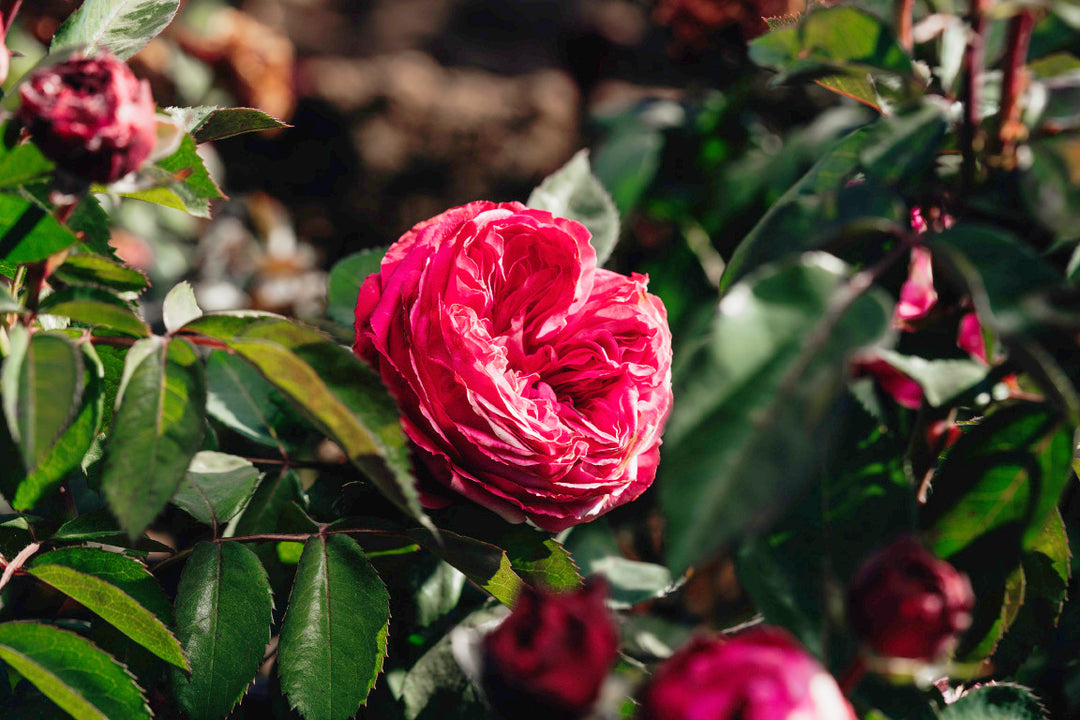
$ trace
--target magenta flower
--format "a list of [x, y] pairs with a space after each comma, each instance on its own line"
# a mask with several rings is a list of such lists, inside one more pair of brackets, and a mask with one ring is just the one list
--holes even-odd
[[848, 585], [848, 617], [854, 632], [870, 650], [880, 657], [902, 658], [933, 662], [954, 647], [960, 634], [970, 625], [974, 599], [971, 586], [966, 576], [925, 549], [914, 537], [904, 537], [866, 560]]
[[137, 79], [128, 66], [106, 50], [90, 58], [75, 54], [66, 62], [44, 67], [31, 74], [20, 87], [21, 101], [18, 116], [43, 154], [74, 176], [94, 182], [109, 183], [117, 180], [140, 167], [151, 154], [157, 140], [157, 124], [155, 108], [148, 83]]
[[617, 627], [605, 604], [608, 586], [601, 580], [592, 579], [577, 591], [560, 594], [523, 587], [510, 616], [484, 639], [483, 681], [490, 701], [505, 717], [556, 720], [582, 717], [590, 710], [617, 655], [619, 646]]
[[959, 347], [984, 363], [989, 364], [986, 346], [981, 324], [975, 312], [969, 312], [962, 317], [959, 325], [957, 343]]
[[910, 330], [912, 321], [925, 317], [937, 301], [938, 296], [933, 284], [932, 261], [929, 249], [921, 246], [912, 247], [908, 278], [901, 287], [899, 301], [894, 309], [893, 325], [898, 328]]
[[391, 246], [378, 271], [363, 282], [357, 303], [355, 352], [378, 370], [402, 408], [404, 428], [431, 474], [421, 489], [426, 506], [435, 507], [449, 503], [449, 491], [463, 495], [515, 522], [527, 519], [553, 533], [597, 516], [640, 495], [654, 479], [662, 430], [671, 406], [671, 339], [662, 302], [646, 292], [647, 279], [640, 275], [625, 276], [597, 268], [588, 232], [581, 224], [515, 203], [473, 202], [419, 224]]
[[852, 361], [852, 375], [856, 378], [869, 376], [874, 379], [875, 383], [900, 406], [909, 409], [918, 409], [922, 402], [924, 394], [922, 388], [915, 380], [872, 352], [868, 351], [854, 357]]
[[642, 697], [641, 720], [829, 720], [855, 720], [856, 716], [831, 675], [790, 636], [778, 628], [760, 626], [729, 638], [698, 637], [683, 647], [658, 668]]

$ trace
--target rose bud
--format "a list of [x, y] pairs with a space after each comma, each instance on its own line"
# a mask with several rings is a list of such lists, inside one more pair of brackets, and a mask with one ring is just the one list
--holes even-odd
[[30, 75], [20, 87], [21, 100], [18, 117], [42, 153], [71, 175], [91, 182], [110, 183], [139, 168], [150, 155], [157, 140], [157, 123], [154, 104], [148, 83], [137, 79], [128, 66], [106, 50], [89, 58], [76, 54], [65, 62], [41, 68]]
[[759, 626], [727, 638], [697, 637], [680, 649], [657, 669], [642, 698], [640, 720], [790, 720], [855, 720], [856, 716], [831, 675], [785, 631], [770, 626]]
[[647, 278], [598, 269], [588, 230], [582, 224], [516, 203], [475, 202], [446, 212], [414, 227], [390, 247], [377, 272], [367, 277], [358, 292], [354, 351], [376, 369], [400, 405], [403, 427], [427, 473], [421, 473], [421, 501], [428, 507], [446, 506], [456, 492], [514, 522], [527, 520], [552, 533], [592, 519], [639, 496], [655, 478], [661, 434], [671, 406], [671, 336], [662, 302], [647, 292]]
[[532, 718], [554, 720], [580, 718], [590, 710], [617, 655], [619, 643], [616, 625], [605, 605], [606, 583], [594, 578], [572, 593], [556, 594], [523, 586], [512, 611], [505, 621], [483, 639], [483, 683], [490, 702], [503, 716], [517, 720]]
[[971, 586], [966, 576], [925, 549], [915, 538], [905, 536], [866, 560], [849, 584], [847, 597], [849, 622], [855, 634], [869, 650], [880, 657], [909, 659], [930, 662], [936, 661], [954, 648], [960, 634], [970, 625], [974, 599]]

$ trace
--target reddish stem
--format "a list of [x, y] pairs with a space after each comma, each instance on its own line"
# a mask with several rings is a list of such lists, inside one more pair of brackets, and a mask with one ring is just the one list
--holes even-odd
[[1027, 85], [1027, 74], [1024, 68], [1034, 25], [1034, 18], [1030, 9], [1022, 9], [1009, 23], [1003, 82], [999, 132], [999, 140], [1003, 156], [1010, 165], [1014, 161], [1017, 141], [1023, 138], [1024, 128], [1020, 120], [1022, 110], [1020, 99]]
[[985, 59], [985, 40], [986, 20], [985, 13], [991, 0], [970, 0], [969, 7], [971, 34], [964, 56], [963, 63], [962, 99], [964, 104], [964, 112], [960, 138], [963, 156], [962, 171], [962, 180], [965, 191], [969, 190], [974, 184], [976, 172], [976, 154], [981, 144], [979, 133], [982, 76]]
[[14, 19], [22, 3], [22, 0], [0, 0], [0, 40], [5, 39], [10, 29]]
[[895, 7], [895, 27], [899, 43], [906, 51], [911, 52], [914, 44], [913, 35], [913, 16], [914, 0], [897, 0]]

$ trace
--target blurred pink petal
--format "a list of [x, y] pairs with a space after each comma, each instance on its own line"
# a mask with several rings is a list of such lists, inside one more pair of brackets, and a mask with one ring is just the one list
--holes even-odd
[[959, 347], [984, 363], [989, 364], [985, 340], [983, 336], [981, 324], [975, 312], [970, 312], [963, 316], [959, 324], [957, 343]]
[[908, 278], [902, 286], [900, 292], [900, 299], [895, 308], [893, 322], [894, 327], [907, 330], [911, 329], [909, 323], [925, 316], [935, 304], [938, 297], [933, 284], [932, 259], [928, 248], [919, 246], [912, 248]]
[[868, 353], [855, 358], [852, 363], [853, 369], [853, 374], [856, 378], [868, 376], [873, 378], [883, 391], [891, 397], [900, 406], [910, 409], [919, 409], [923, 399], [923, 392], [921, 386], [913, 379], [878, 356]]

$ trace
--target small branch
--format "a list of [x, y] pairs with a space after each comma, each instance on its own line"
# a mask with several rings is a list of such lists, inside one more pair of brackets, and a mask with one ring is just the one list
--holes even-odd
[[998, 138], [1003, 160], [1008, 168], [1014, 166], [1017, 142], [1022, 140], [1026, 131], [1021, 121], [1022, 109], [1020, 99], [1026, 88], [1028, 79], [1025, 67], [1030, 41], [1034, 25], [1034, 18], [1030, 9], [1022, 9], [1018, 14], [1012, 17], [1009, 23], [1002, 92], [1002, 98], [999, 119]]
[[95, 345], [104, 345], [120, 347], [129, 347], [135, 344], [140, 338], [113, 336], [99, 336], [91, 335], [88, 330], [80, 339], [79, 342], [88, 342]]
[[[17, 573], [21, 574], [22, 568], [25, 563], [40, 547], [40, 543], [34, 542], [25, 547], [17, 554], [13, 560], [6, 564], [2, 576], [0, 576], [0, 590], [2, 590], [10, 580], [12, 576]], [[0, 556], [1, 561], [3, 556]]]
[[292, 468], [301, 469], [333, 470], [350, 467], [348, 463], [342, 462], [308, 461], [286, 458], [266, 458], [244, 457], [242, 458], [255, 465], [282, 467], [284, 469], [288, 469]]
[[26, 290], [26, 299], [25, 306], [28, 312], [22, 316], [24, 325], [30, 327], [36, 319], [39, 306], [41, 293], [44, 287], [46, 273], [47, 261], [43, 260], [26, 265], [25, 284]]
[[960, 134], [960, 141], [963, 160], [961, 174], [963, 187], [965, 194], [974, 186], [977, 166], [976, 159], [977, 152], [980, 148], [979, 125], [981, 118], [981, 90], [985, 57], [985, 37], [986, 21], [985, 12], [991, 0], [970, 0], [969, 10], [970, 34], [963, 58], [963, 76], [961, 98], [963, 102], [963, 121]]
[[914, 44], [913, 35], [913, 16], [914, 0], [896, 0], [895, 5], [895, 27], [899, 43], [903, 49], [910, 53], [913, 49]]

